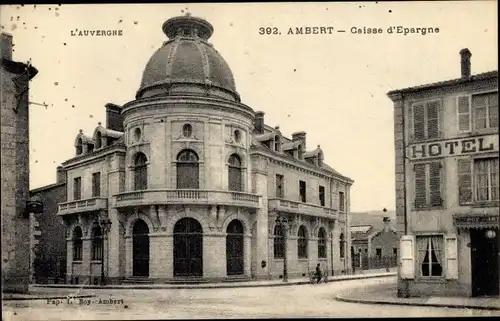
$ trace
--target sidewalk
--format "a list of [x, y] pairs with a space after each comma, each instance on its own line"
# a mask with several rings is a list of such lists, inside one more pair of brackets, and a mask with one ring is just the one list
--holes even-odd
[[[41, 289], [66, 288], [67, 289], [180, 289], [223, 288], [234, 288], [257, 287], [286, 286], [294, 285], [309, 284], [310, 282], [308, 278], [298, 278], [296, 279], [290, 279], [284, 283], [282, 279], [253, 281], [235, 282], [205, 283], [195, 284], [124, 284], [103, 286], [97, 285], [83, 285], [61, 284], [38, 284], [30, 286], [30, 292], [37, 292]], [[375, 271], [371, 273], [348, 275], [333, 276], [328, 278], [328, 282], [333, 282], [380, 277], [391, 277], [396, 275], [396, 272], [385, 272], [385, 268], [383, 272]]]
[[352, 292], [340, 294], [334, 298], [339, 301], [358, 303], [377, 304], [402, 305], [425, 306], [457, 308], [462, 308], [489, 310], [500, 310], [500, 298], [482, 298], [460, 297], [425, 297], [403, 298], [397, 297], [396, 284], [388, 284], [386, 285], [381, 285], [365, 287], [352, 290]]

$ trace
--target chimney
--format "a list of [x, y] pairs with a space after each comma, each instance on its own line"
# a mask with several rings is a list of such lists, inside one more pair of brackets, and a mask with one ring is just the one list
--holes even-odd
[[13, 38], [11, 34], [5, 33], [1, 33], [1, 48], [2, 58], [10, 60], [12, 60], [12, 40]]
[[464, 79], [469, 79], [471, 75], [471, 64], [470, 59], [472, 54], [471, 53], [468, 48], [465, 48], [460, 51], [461, 61], [461, 78]]
[[391, 219], [389, 217], [385, 217], [383, 218], [384, 226], [384, 231], [386, 232], [390, 230], [390, 225]]
[[298, 132], [292, 133], [292, 140], [293, 142], [297, 141], [301, 141], [303, 142], [303, 146], [304, 152], [306, 149], [306, 132], [300, 131], [302, 132]]
[[115, 104], [109, 103], [108, 102], [105, 106], [106, 110], [106, 128], [112, 130], [122, 132], [124, 131], [123, 124], [123, 119], [121, 115], [121, 109], [122, 107]]
[[254, 127], [257, 134], [262, 134], [264, 133], [264, 117], [265, 113], [260, 111], [256, 112], [255, 113]]
[[57, 178], [56, 183], [58, 184], [62, 184], [66, 183], [67, 177], [66, 169], [65, 171], [62, 166], [58, 166], [57, 169]]

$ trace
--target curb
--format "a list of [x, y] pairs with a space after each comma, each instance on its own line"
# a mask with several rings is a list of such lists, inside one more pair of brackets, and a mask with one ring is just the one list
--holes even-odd
[[45, 295], [47, 296], [33, 294], [33, 297], [18, 297], [6, 298], [2, 297], [2, 301], [18, 301], [39, 300], [50, 300], [67, 299], [71, 298], [73, 299], [86, 298], [95, 297], [95, 295], [94, 294], [70, 295]]
[[500, 312], [500, 307], [486, 306], [461, 305], [457, 305], [442, 303], [444, 304], [434, 303], [407, 302], [403, 301], [399, 302], [370, 299], [348, 298], [341, 295], [336, 295], [335, 300], [343, 302], [356, 303], [369, 304], [392, 305], [420, 306], [442, 307], [451, 308], [458, 308], [462, 309], [467, 308], [467, 309], [486, 310], [499, 310]]
[[[105, 289], [122, 290], [133, 289], [137, 290], [156, 289], [201, 289], [236, 288], [265, 287], [267, 287], [301, 285], [310, 284], [310, 280], [305, 280], [303, 281], [274, 283], [266, 284], [233, 284], [235, 285], [221, 283], [210, 285], [201, 286], [171, 285], [161, 285], [163, 284], [152, 286], [128, 286], [126, 287], [118, 285], [110, 285], [106, 286], [94, 285], [42, 285], [32, 285], [33, 287], [40, 288], [59, 288], [72, 289], [76, 288], [85, 289]], [[366, 275], [359, 275], [359, 277], [339, 278], [329, 279], [328, 282], [335, 282], [355, 280], [372, 278], [391, 277], [396, 276], [396, 273], [389, 273], [382, 274]]]

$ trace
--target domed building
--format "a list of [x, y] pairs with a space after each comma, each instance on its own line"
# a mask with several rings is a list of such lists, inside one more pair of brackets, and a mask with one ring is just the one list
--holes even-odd
[[67, 282], [79, 284], [154, 282], [207, 281], [280, 278], [286, 276], [304, 276], [319, 263], [330, 273], [348, 272], [351, 265], [346, 248], [351, 248], [348, 221], [350, 187], [353, 181], [326, 165], [321, 147], [310, 151], [306, 150], [306, 132], [296, 132], [290, 138], [284, 137], [278, 128], [264, 125], [264, 112], [257, 112], [242, 103], [236, 88], [233, 73], [224, 59], [208, 41], [214, 30], [210, 22], [187, 15], [168, 19], [162, 28], [168, 39], [152, 56], [146, 64], [136, 99], [122, 106], [106, 104], [107, 126], [99, 124], [90, 136], [80, 131], [75, 139], [76, 155], [62, 164], [67, 174], [67, 202], [59, 204], [58, 214], [64, 221], [67, 232]]

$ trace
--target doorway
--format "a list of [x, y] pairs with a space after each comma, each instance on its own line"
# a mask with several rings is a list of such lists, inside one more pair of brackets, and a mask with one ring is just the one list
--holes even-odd
[[201, 224], [196, 220], [192, 218], [182, 218], [174, 225], [174, 246], [173, 250], [174, 268], [174, 277], [201, 277], [203, 273], [203, 232]]
[[234, 220], [229, 223], [226, 232], [227, 233], [226, 240], [226, 257], [227, 275], [240, 275], [244, 274], [244, 242], [243, 227], [242, 223], [238, 220]]
[[499, 238], [498, 234], [499, 230], [497, 229], [493, 229], [495, 236], [492, 238], [487, 238], [487, 229], [470, 229], [471, 247], [471, 267], [472, 295], [473, 297], [484, 296], [495, 296], [499, 294], [499, 248], [498, 244]]
[[142, 220], [137, 220], [133, 227], [133, 276], [148, 277], [149, 275], [149, 229], [146, 223]]

